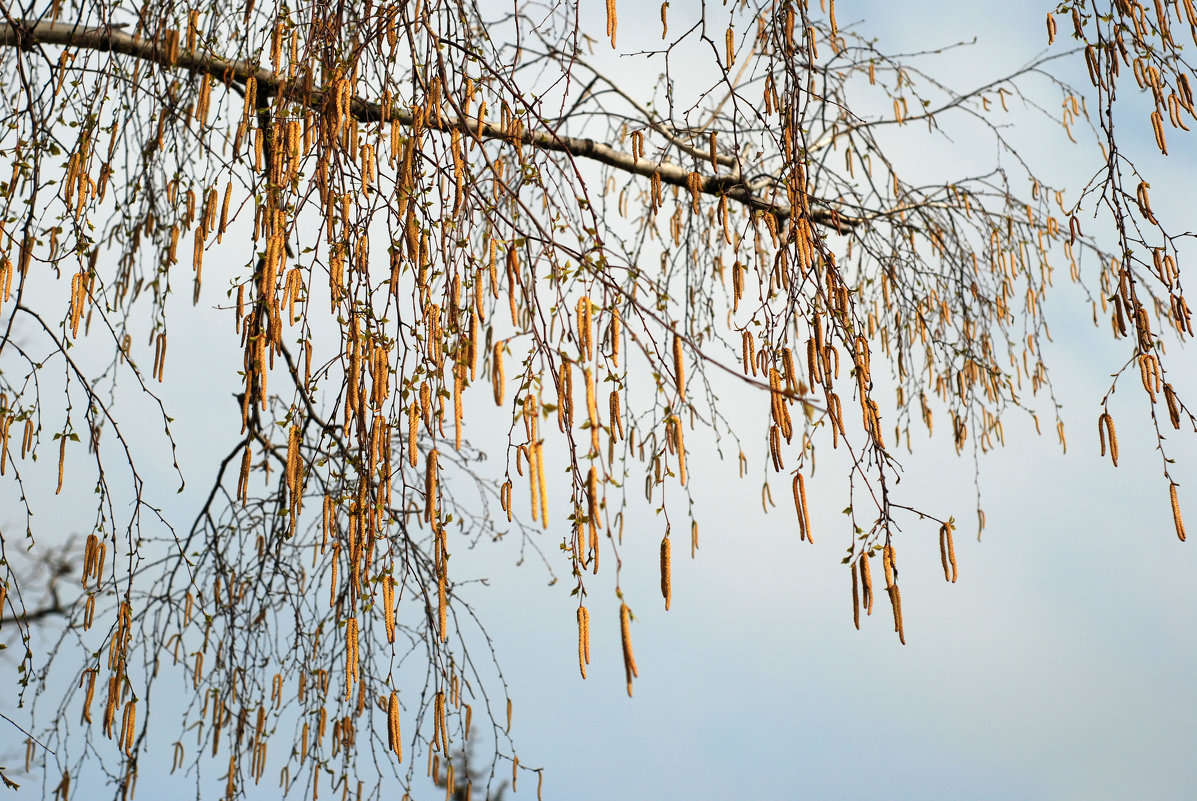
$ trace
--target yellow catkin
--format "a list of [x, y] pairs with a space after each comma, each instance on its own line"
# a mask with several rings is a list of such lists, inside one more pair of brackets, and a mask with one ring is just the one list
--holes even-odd
[[202, 273], [202, 261], [204, 249], [204, 229], [202, 226], [197, 228], [194, 235], [193, 256], [193, 271], [195, 274], [195, 282], [197, 289], [201, 281]]
[[515, 248], [511, 248], [508, 252], [506, 262], [506, 269], [508, 280], [508, 294], [512, 325], [517, 328], [519, 327], [519, 315], [516, 297], [516, 293], [519, 270], [518, 252]]
[[232, 183], [230, 179], [226, 185], [221, 206], [219, 223], [217, 230], [217, 243], [219, 244], [227, 227], [229, 210], [231, 199]]
[[588, 419], [591, 435], [592, 452], [596, 454], [599, 452], [599, 433], [601, 429], [601, 424], [598, 415], [594, 371], [586, 367], [583, 372], [584, 376]]
[[542, 441], [534, 444], [533, 448], [536, 456], [536, 476], [538, 487], [538, 493], [542, 526], [548, 529], [548, 513], [547, 484], [545, 474]]
[[492, 377], [495, 405], [502, 406], [505, 393], [505, 376], [503, 360], [503, 344], [499, 342], [494, 345], [493, 352], [493, 370]]
[[586, 606], [579, 606], [577, 612], [578, 634], [578, 651], [580, 672], [583, 679], [587, 677], [586, 670], [586, 666], [589, 662], [589, 614]]
[[447, 641], [448, 629], [447, 581], [443, 569], [438, 577], [438, 621], [440, 636], [440, 640], [443, 642]]
[[461, 450], [463, 411], [464, 372], [466, 368], [464, 364], [459, 363], [454, 366], [454, 389], [453, 391], [455, 448]]
[[418, 426], [420, 411], [418, 404], [413, 401], [408, 410], [408, 449], [409, 463], [412, 468], [418, 466], [418, 449], [417, 442]]
[[614, 367], [618, 367], [619, 363], [621, 336], [621, 320], [619, 307], [612, 308], [611, 335], [611, 354]]
[[769, 431], [769, 440], [770, 452], [775, 471], [780, 472], [784, 467], [781, 456], [780, 435], [779, 429], [777, 425], [771, 425]]
[[437, 517], [437, 497], [439, 473], [438, 467], [439, 463], [437, 449], [431, 449], [427, 456], [425, 479], [426, 504], [425, 509], [425, 522], [435, 525]]
[[612, 390], [609, 402], [610, 426], [611, 437], [615, 442], [626, 438], [624, 427], [622, 421], [621, 408], [618, 390]]
[[672, 425], [668, 427], [668, 432], [672, 432], [674, 445], [677, 452], [678, 460], [678, 475], [680, 483], [684, 486], [687, 482], [686, 456], [684, 440], [683, 425], [681, 419], [678, 415], [673, 415], [671, 418]]
[[596, 530], [602, 526], [599, 514], [600, 501], [599, 496], [599, 478], [596, 466], [591, 466], [588, 472], [587, 485], [587, 515], [593, 538], [597, 538]]
[[[92, 720], [90, 709], [94, 697], [95, 683], [96, 676], [98, 671], [94, 669], [85, 671], [80, 678], [80, 687], [86, 678], [87, 684], [83, 709], [82, 718], [84, 721], [90, 724]], [[0, 594], [0, 607], [2, 607], [3, 598], [3, 594]]]
[[662, 541], [660, 551], [660, 567], [661, 589], [665, 602], [665, 608], [668, 612], [671, 604], [671, 552], [670, 539], [667, 534]]
[[575, 310], [575, 325], [577, 329], [580, 358], [586, 360], [593, 358], [592, 304], [588, 297], [583, 297], [578, 300]]
[[567, 428], [573, 426], [572, 372], [571, 362], [563, 358], [558, 375], [557, 382], [558, 397], [557, 402], [557, 414], [559, 430], [565, 432]]
[[333, 556], [330, 562], [330, 608], [335, 607], [337, 595], [337, 580], [338, 564], [337, 559], [340, 549], [340, 543], [334, 541], [333, 546]]
[[630, 623], [631, 615], [629, 607], [625, 603], [621, 603], [619, 617], [620, 615], [621, 641], [624, 661], [628, 695], [632, 698], [633, 690], [633, 678], [638, 677], [638, 673], [633, 654], [630, 633]]
[[120, 685], [118, 677], [114, 675], [109, 678], [108, 687], [108, 691], [103, 720], [103, 728], [104, 734], [108, 739], [112, 739]]
[[398, 761], [402, 762], [402, 743], [401, 739], [399, 705], [397, 692], [392, 691], [389, 697], [388, 706], [388, 738], [389, 746], [396, 756]]
[[946, 541], [948, 558], [951, 569], [951, 582], [956, 583], [958, 576], [958, 568], [954, 549], [953, 532], [954, 528], [953, 523], [949, 522], [945, 524], [946, 530]]
[[1170, 498], [1176, 532], [1178, 537], [1182, 542], [1186, 540], [1186, 535], [1180, 509], [1177, 491], [1177, 484], [1173, 483], [1169, 487], [1170, 493]]
[[[130, 700], [126, 705], [124, 713], [123, 727], [123, 749], [127, 754], [131, 755], [133, 751], [136, 731], [136, 700]], [[119, 745], [121, 738], [118, 738]]]
[[861, 555], [859, 562], [859, 567], [862, 589], [862, 602], [867, 615], [871, 615], [873, 607], [873, 602], [874, 598], [870, 566], [870, 558], [867, 551]]
[[58, 465], [58, 471], [56, 495], [60, 493], [63, 485], [64, 477], [65, 452], [66, 444], [68, 439], [67, 435], [64, 433], [59, 435], [60, 441], [60, 451]]
[[801, 472], [796, 472], [793, 482], [793, 492], [797, 515], [800, 527], [800, 539], [807, 540], [813, 544], [805, 488], [804, 478]]
[[346, 622], [346, 656], [345, 675], [346, 693], [345, 700], [349, 699], [352, 694], [353, 683], [359, 680], [358, 669], [358, 623], [356, 617], [351, 617]]
[[679, 398], [685, 398], [685, 372], [683, 348], [683, 343], [681, 337], [675, 333], [673, 340], [673, 357], [676, 386]]
[[1153, 130], [1155, 134], [1157, 146], [1165, 156], [1168, 153], [1162, 123], [1162, 114], [1158, 109], [1151, 113], [1150, 117]]
[[506, 512], [508, 522], [512, 522], [512, 515], [511, 494], [513, 483], [509, 480], [500, 486], [500, 500], [501, 508]]
[[445, 707], [445, 693], [439, 690], [436, 694], [434, 704], [434, 744], [438, 746], [444, 753], [448, 754], [448, 738]]
[[896, 581], [896, 569], [893, 545], [886, 544], [883, 549], [883, 566], [885, 574], [887, 592], [889, 596], [893, 613], [895, 630], [899, 635], [900, 641], [905, 645], [904, 630], [902, 617], [900, 593]]
[[5, 474], [8, 450], [8, 444], [10, 433], [10, 428], [14, 419], [13, 415], [0, 413], [0, 477]]
[[951, 569], [948, 556], [947, 541], [948, 526], [946, 523], [940, 526], [939, 535], [939, 542], [942, 568], [945, 576], [945, 581], [951, 581]]
[[859, 631], [860, 625], [860, 609], [857, 570], [856, 566], [850, 563], [849, 567], [851, 575], [851, 593], [853, 609], [853, 620], [855, 628]]
[[1109, 440], [1109, 450], [1113, 466], [1117, 467], [1118, 461], [1118, 445], [1116, 433], [1111, 415], [1107, 411], [1099, 417], [1098, 425], [1102, 456], [1106, 455], [1106, 435], [1108, 432]]
[[[91, 630], [92, 621], [96, 619], [96, 594], [90, 594], [84, 603], [83, 610], [83, 631]], [[0, 607], [4, 607], [4, 594], [0, 593]]]
[[1180, 430], [1180, 405], [1171, 384], [1164, 382], [1163, 390], [1169, 413], [1170, 422], [1175, 429]]
[[394, 643], [395, 631], [395, 612], [394, 595], [395, 579], [390, 576], [384, 576], [382, 589], [384, 609], [384, 623], [386, 631], [388, 643]]
[[481, 280], [476, 280], [474, 285], [477, 289], [475, 293], [476, 308], [471, 309], [468, 333], [467, 359], [471, 382], [476, 379], [477, 371], [477, 358], [480, 321], [482, 314], [480, 310], [482, 302], [481, 287]]
[[164, 371], [167, 348], [167, 342], [165, 333], [159, 333], [156, 338], [155, 355], [152, 370], [152, 377], [161, 383], [164, 379]]
[[606, 30], [607, 34], [610, 38], [612, 48], [616, 48], [616, 35], [617, 23], [616, 0], [606, 0], [606, 9], [607, 13]]

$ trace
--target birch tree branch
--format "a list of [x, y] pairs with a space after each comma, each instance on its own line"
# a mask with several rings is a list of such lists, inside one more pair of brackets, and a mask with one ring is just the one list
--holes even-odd
[[[299, 85], [249, 61], [228, 59], [208, 52], [179, 50], [176, 31], [157, 39], [147, 39], [108, 27], [87, 27], [59, 22], [0, 24], [0, 45], [28, 50], [38, 45], [51, 45], [117, 53], [170, 68], [211, 75], [229, 84], [247, 82], [252, 76], [259, 90], [291, 98], [314, 110], [322, 107], [330, 90], [322, 88], [297, 94], [287, 90]], [[515, 134], [489, 122], [442, 115], [440, 120], [426, 119], [420, 121], [424, 128], [442, 131], [458, 130], [480, 138], [501, 140], [603, 164], [626, 173], [650, 178], [657, 173], [662, 183], [689, 189], [693, 175], [697, 175], [697, 188], [702, 194], [725, 197], [755, 211], [771, 212], [781, 221], [794, 214], [789, 204], [751, 189], [739, 176], [698, 173], [664, 159], [637, 158], [623, 150], [589, 138], [566, 136], [550, 130], [524, 130]], [[394, 105], [388, 108], [379, 103], [355, 98], [350, 103], [350, 114], [360, 122], [392, 122], [411, 128], [417, 121], [411, 109]], [[844, 233], [856, 227], [862, 220], [823, 206], [811, 205], [810, 222]]]

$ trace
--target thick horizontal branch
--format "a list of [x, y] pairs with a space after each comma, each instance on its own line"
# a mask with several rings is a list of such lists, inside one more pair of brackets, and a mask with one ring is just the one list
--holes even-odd
[[[31, 25], [0, 25], [0, 45], [28, 50], [37, 45], [52, 45], [118, 53], [166, 67], [212, 75], [228, 84], [255, 79], [258, 91], [292, 98], [312, 109], [322, 108], [329, 89], [306, 91], [299, 98], [289, 91], [289, 82], [272, 72], [246, 60], [231, 60], [207, 52], [178, 50], [178, 32], [168, 32], [158, 39], [146, 39], [108, 27], [84, 27], [76, 24], [39, 22]], [[421, 120], [423, 127], [443, 131], [458, 130], [481, 138], [501, 140], [594, 161], [627, 173], [646, 177], [659, 176], [662, 183], [689, 189], [695, 174], [698, 192], [714, 196], [722, 195], [753, 210], [771, 212], [782, 220], [793, 215], [790, 206], [759, 195], [738, 179], [728, 175], [695, 173], [669, 161], [634, 157], [631, 153], [591, 139], [567, 136], [545, 130], [524, 130], [513, 136], [509, 131], [490, 123], [441, 115], [440, 120]], [[355, 98], [350, 105], [351, 116], [362, 122], [393, 122], [410, 128], [416, 123], [412, 110], [397, 106], [386, 108], [381, 104]], [[810, 209], [810, 221], [843, 233], [854, 228], [859, 220], [822, 207]]]

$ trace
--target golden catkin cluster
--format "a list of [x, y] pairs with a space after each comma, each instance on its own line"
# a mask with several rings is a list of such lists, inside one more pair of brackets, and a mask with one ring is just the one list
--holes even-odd
[[[0, 222], [0, 311], [20, 323], [0, 339], [0, 476], [31, 486], [42, 477], [64, 507], [97, 495], [70, 620], [90, 655], [71, 691], [90, 726], [97, 682], [105, 701], [97, 721], [134, 785], [138, 752], [152, 741], [144, 666], [176, 666], [193, 694], [184, 717], [198, 747], [176, 743], [172, 764], [218, 758], [231, 796], [278, 769], [281, 791], [352, 795], [363, 786], [352, 765], [385, 730], [395, 764], [402, 760], [401, 712], [410, 742], [451, 796], [472, 779], [457, 756], [482, 689], [473, 614], [454, 553], [488, 542], [545, 553], [550, 572], [577, 594], [578, 662], [584, 679], [591, 661], [589, 604], [614, 581], [628, 695], [636, 673], [626, 560], [656, 557], [665, 609], [672, 605], [671, 512], [699, 513], [708, 429], [765, 455], [762, 508], [771, 509], [777, 481], [790, 482], [799, 539], [813, 543], [812, 518], [825, 512], [815, 469], [816, 444], [827, 443], [850, 463], [849, 558], [854, 625], [874, 607], [870, 559], [880, 556], [896, 632], [905, 641], [894, 544], [908, 513], [938, 526], [944, 580], [958, 580], [953, 517], [922, 512], [899, 497], [897, 452], [915, 419], [951, 438], [960, 453], [1004, 445], [1003, 412], [1052, 389], [1043, 353], [1048, 295], [1057, 274], [1093, 287], [1093, 317], [1128, 349], [1125, 373], [1177, 432], [1196, 422], [1164, 344], [1193, 334], [1176, 241], [1165, 233], [1166, 210], [1146, 177], [1118, 163], [1104, 185], [1119, 230], [1108, 253], [1082, 213], [1004, 148], [999, 171], [980, 179], [911, 182], [879, 130], [944, 130], [958, 110], [997, 133], [1023, 87], [1014, 79], [936, 103], [942, 87], [836, 22], [834, 2], [726, 6], [709, 55], [720, 91], [688, 100], [703, 124], [683, 130], [665, 120], [653, 86], [622, 85], [573, 47], [581, 22], [566, 3], [535, 19], [520, 8], [498, 27], [468, 2], [222, 5], [171, 7], [129, 29], [47, 17], [2, 50], [47, 89], [41, 105], [10, 108], [0, 192], [14, 211]], [[1186, 23], [1197, 44], [1197, 12], [1190, 0], [1119, 0], [1101, 15], [1081, 0], [1046, 16], [1049, 45], [1068, 24], [1100, 103], [1111, 104], [1120, 79], [1152, 98], [1141, 125], [1165, 155], [1196, 116], [1190, 75], [1175, 39]], [[241, 426], [209, 434], [226, 449], [196, 522], [152, 531], [164, 505], [149, 493], [139, 435], [178, 426], [165, 397], [201, 384], [236, 393]], [[563, 68], [564, 117], [544, 114], [521, 85], [534, 37], [549, 44], [534, 57]], [[232, 323], [179, 332], [168, 299], [185, 280], [193, 303], [233, 317]], [[1062, 133], [1112, 111], [1061, 83]], [[153, 414], [131, 438], [116, 379], [141, 389]], [[1111, 390], [1098, 417], [1100, 452], [1120, 461]], [[1174, 458], [1164, 455], [1175, 534], [1185, 540]], [[662, 41], [683, 30], [692, 9], [660, 7]], [[8, 566], [0, 577], [0, 607], [31, 595]], [[240, 351], [228, 370], [200, 363], [191, 336], [215, 359], [231, 344]], [[407, 684], [411, 653], [428, 656], [425, 689]], [[606, 0], [605, 38], [616, 48], [617, 0]], [[25, 354], [22, 336], [45, 337], [45, 363]], [[876, 115], [855, 104], [860, 89], [886, 98]], [[637, 523], [640, 494], [665, 532]], [[124, 87], [142, 87], [147, 103], [125, 103]], [[698, 522], [690, 516], [690, 556], [698, 551]], [[129, 492], [114, 489], [127, 463]]]

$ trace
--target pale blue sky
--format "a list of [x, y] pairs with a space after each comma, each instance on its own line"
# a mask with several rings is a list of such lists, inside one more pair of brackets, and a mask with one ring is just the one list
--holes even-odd
[[[799, 543], [791, 511], [774, 483], [781, 508], [766, 517], [760, 510], [760, 473], [734, 481], [734, 466], [696, 453], [692, 467], [703, 539], [697, 561], [675, 557], [672, 610], [661, 610], [654, 556], [662, 525], [648, 514], [626, 528], [624, 588], [640, 619], [632, 629], [641, 676], [632, 701], [624, 694], [614, 600], [591, 604], [596, 661], [585, 684], [576, 677], [572, 610], [559, 591], [529, 582], [501, 582], [477, 595], [480, 607], [495, 610], [494, 634], [516, 698], [521, 759], [547, 768], [546, 799], [869, 798], [956, 799], [1183, 799], [1197, 796], [1195, 689], [1197, 610], [1190, 589], [1197, 553], [1176, 539], [1142, 394], [1128, 381], [1115, 402], [1122, 448], [1120, 468], [1098, 457], [1097, 404], [1125, 355], [1103, 328], [1092, 327], [1087, 302], [1063, 282], [1051, 307], [1054, 342], [1047, 347], [1069, 434], [1069, 453], [1062, 455], [1053, 435], [1037, 438], [1028, 419], [1007, 421], [1007, 449], [981, 458], [981, 485], [988, 524], [982, 543], [975, 542], [972, 455], [957, 458], [949, 440], [917, 441], [899, 489], [931, 510], [952, 512], [963, 523], [957, 538], [960, 582], [943, 583], [934, 525], [911, 523], [898, 542], [908, 646], [898, 645], [884, 605], [859, 633], [852, 628], [847, 571], [837, 563], [850, 538], [843, 516], [843, 481], [824, 448], [811, 499], [817, 544]], [[1043, 3], [837, 3], [840, 25], [855, 19], [888, 50], [917, 50], [977, 36], [977, 46], [944, 60], [953, 85], [962, 89], [1023, 64], [1046, 45]], [[1155, 156], [1144, 114], [1139, 130], [1123, 129], [1151, 172], [1154, 205], [1169, 208], [1175, 229], [1186, 229], [1193, 143], [1174, 134], [1168, 162]], [[1052, 180], [1067, 186], [1097, 167], [1095, 151], [1063, 147], [1057, 132], [1013, 131]], [[1172, 445], [1190, 458], [1178, 467], [1187, 508], [1197, 510], [1192, 442]], [[1197, 389], [1194, 353], [1172, 352], [1175, 379]], [[968, 155], [965, 141], [960, 155], [940, 146], [914, 156], [946, 168]], [[620, 41], [633, 49], [638, 30], [622, 3]], [[681, 3], [673, 3], [670, 28], [681, 29]], [[733, 389], [721, 398], [730, 406], [747, 396]]]

